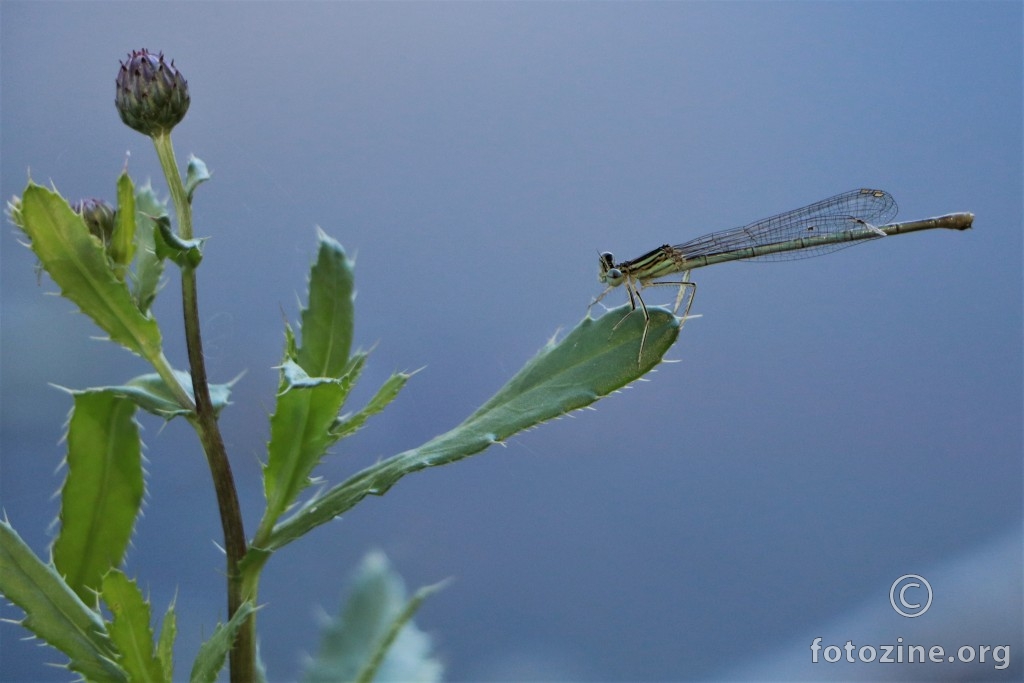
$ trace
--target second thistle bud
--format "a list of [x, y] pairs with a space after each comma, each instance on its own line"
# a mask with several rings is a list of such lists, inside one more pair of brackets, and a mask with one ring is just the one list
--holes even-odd
[[167, 133], [183, 119], [189, 107], [190, 99], [187, 83], [172, 61], [167, 64], [162, 53], [153, 54], [143, 49], [131, 53], [127, 62], [122, 62], [116, 81], [115, 105], [123, 122], [138, 132], [151, 136]]
[[115, 223], [115, 209], [102, 199], [91, 198], [80, 201], [74, 204], [72, 208], [81, 215], [91, 234], [100, 239], [105, 246], [109, 244], [114, 231]]

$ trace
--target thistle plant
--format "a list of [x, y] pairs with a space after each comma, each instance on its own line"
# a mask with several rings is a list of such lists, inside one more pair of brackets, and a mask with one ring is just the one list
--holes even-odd
[[[265, 680], [256, 649], [257, 610], [282, 608], [258, 602], [261, 570], [285, 546], [350, 509], [368, 495], [382, 496], [405, 474], [467, 458], [523, 430], [584, 407], [634, 381], [657, 365], [678, 336], [682, 320], [664, 310], [650, 308], [648, 321], [625, 306], [595, 320], [587, 316], [559, 342], [552, 338], [506, 385], [457, 426], [418, 447], [380, 461], [312, 494], [307, 492], [315, 468], [338, 441], [352, 434], [395, 399], [412, 375], [401, 372], [391, 375], [362, 408], [347, 408], [347, 400], [370, 356], [354, 346], [354, 265], [338, 241], [319, 230], [300, 327], [284, 326], [283, 358], [276, 364], [279, 380], [262, 473], [266, 503], [262, 517], [247, 532], [218, 419], [235, 389], [234, 382], [210, 383], [204, 363], [197, 280], [206, 244], [194, 234], [191, 205], [198, 187], [210, 178], [206, 165], [193, 156], [181, 175], [170, 135], [191, 104], [187, 80], [163, 55], [142, 50], [132, 52], [117, 74], [115, 106], [124, 124], [152, 139], [165, 178], [174, 215], [149, 185], [137, 187], [125, 169], [115, 181], [115, 205], [98, 198], [70, 202], [55, 191], [31, 182], [8, 205], [8, 217], [21, 230], [40, 265], [65, 296], [115, 343], [145, 360], [154, 372], [97, 387], [68, 391], [72, 408], [66, 429], [66, 473], [60, 496], [57, 531], [48, 559], [41, 558], [23, 542], [8, 519], [0, 520], [0, 592], [24, 612], [23, 627], [65, 655], [67, 668], [89, 681], [174, 681], [175, 607], [169, 606], [155, 632], [151, 606], [122, 566], [140, 511], [146, 484], [137, 414], [140, 409], [166, 420], [184, 418], [195, 431], [209, 470], [221, 522], [225, 569], [211, 568], [211, 580], [226, 580], [225, 618], [200, 649], [189, 674], [192, 681], [214, 681], [227, 660], [233, 683]], [[409, 596], [382, 556], [372, 555], [363, 563], [342, 619], [328, 626], [317, 658], [305, 672], [308, 681], [435, 680], [442, 674], [426, 640], [411, 621], [418, 606], [436, 586]], [[170, 270], [179, 271], [187, 365], [177, 367], [163, 354], [163, 329], [150, 308]]]

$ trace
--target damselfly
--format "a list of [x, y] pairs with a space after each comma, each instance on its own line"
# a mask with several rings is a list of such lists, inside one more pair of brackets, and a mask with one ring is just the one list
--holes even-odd
[[[663, 245], [635, 259], [616, 263], [611, 252], [600, 253], [599, 281], [607, 285], [605, 291], [592, 302], [591, 306], [601, 301], [608, 292], [621, 285], [625, 285], [633, 310], [639, 304], [647, 322], [650, 316], [639, 290], [649, 286], [679, 286], [673, 313], [677, 313], [684, 298], [689, 294], [683, 317], [689, 315], [697, 285], [689, 280], [689, 270], [732, 260], [786, 260], [815, 256], [886, 236], [939, 228], [962, 230], [971, 228], [974, 216], [970, 213], [955, 213], [918, 221], [890, 223], [897, 213], [896, 202], [888, 192], [872, 189], [857, 189], [741, 227], [712, 233], [675, 246]], [[682, 273], [681, 279], [674, 281], [655, 281], [676, 273]], [[647, 334], [646, 324], [639, 349], [641, 354]]]

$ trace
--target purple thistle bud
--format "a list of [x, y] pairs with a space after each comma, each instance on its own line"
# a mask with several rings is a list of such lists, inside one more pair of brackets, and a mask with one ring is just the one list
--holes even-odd
[[145, 48], [138, 51], [132, 51], [127, 62], [122, 62], [116, 81], [115, 105], [123, 122], [136, 131], [151, 136], [167, 133], [183, 119], [189, 107], [190, 99], [187, 83], [172, 61], [167, 64], [162, 53], [152, 54]]
[[108, 203], [102, 199], [90, 198], [75, 203], [72, 207], [75, 212], [81, 215], [91, 234], [100, 239], [104, 245], [109, 244], [115, 225], [115, 209]]

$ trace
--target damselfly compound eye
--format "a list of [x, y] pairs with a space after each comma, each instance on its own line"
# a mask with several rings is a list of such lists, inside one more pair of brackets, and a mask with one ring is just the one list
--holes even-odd
[[599, 257], [600, 269], [599, 276], [599, 280], [603, 282], [607, 274], [614, 269], [614, 255], [610, 252], [602, 252]]

